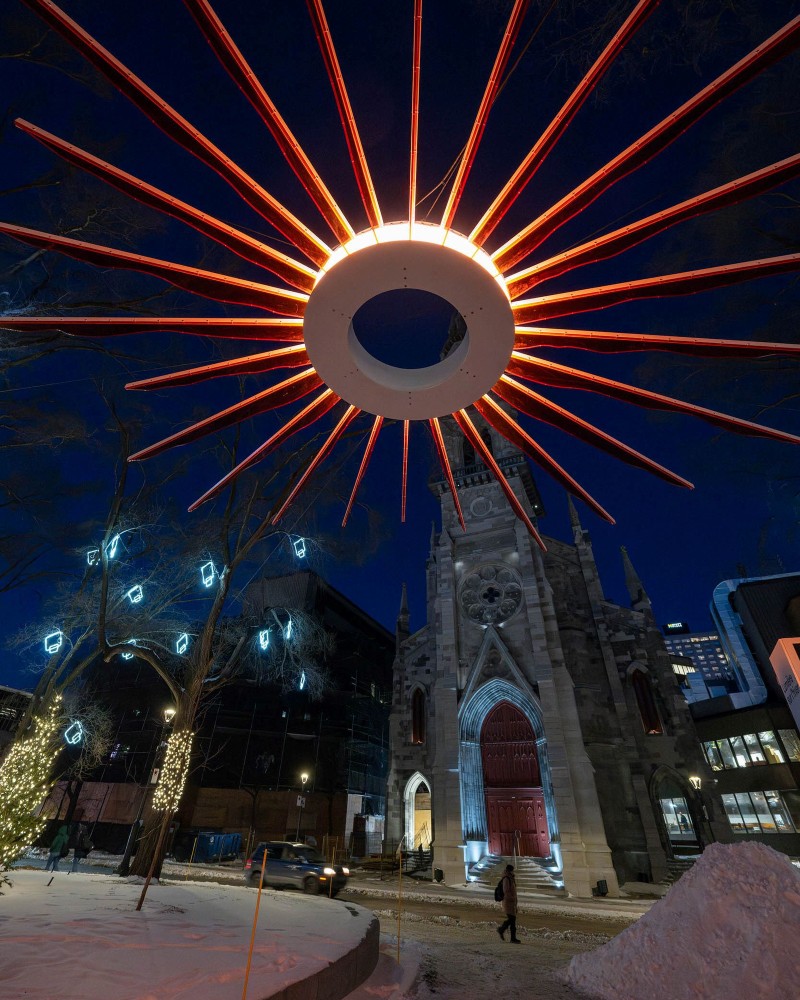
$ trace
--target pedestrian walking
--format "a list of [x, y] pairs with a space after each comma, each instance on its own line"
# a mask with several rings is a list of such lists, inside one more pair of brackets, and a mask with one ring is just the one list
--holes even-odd
[[[506, 866], [505, 872], [498, 887], [498, 891], [496, 895], [500, 895], [500, 901], [507, 919], [496, 929], [501, 939], [505, 941], [505, 931], [510, 930], [510, 943], [521, 943], [517, 937], [516, 932], [517, 900], [517, 894], [514, 871], [514, 866], [510, 864]], [[502, 887], [502, 895], [499, 891]]]
[[71, 841], [73, 848], [73, 858], [71, 872], [73, 873], [77, 871], [80, 861], [85, 859], [94, 846], [93, 843], [89, 837], [88, 830], [85, 824], [79, 823]]
[[59, 828], [53, 840], [50, 844], [48, 858], [45, 867], [45, 871], [51, 870], [57, 873], [60, 859], [68, 853], [68, 827], [62, 824]]

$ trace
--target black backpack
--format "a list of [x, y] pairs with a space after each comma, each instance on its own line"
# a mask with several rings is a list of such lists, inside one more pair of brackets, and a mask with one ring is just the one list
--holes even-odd
[[494, 891], [494, 897], [495, 901], [499, 902], [503, 901], [505, 895], [503, 883], [505, 875], [503, 876], [498, 883]]

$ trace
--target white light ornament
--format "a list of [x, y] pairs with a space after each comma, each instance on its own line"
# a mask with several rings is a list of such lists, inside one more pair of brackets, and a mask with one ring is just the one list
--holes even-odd
[[190, 640], [187, 633], [183, 633], [178, 638], [176, 642], [175, 649], [177, 654], [182, 655], [187, 651]]
[[298, 690], [304, 690], [306, 683], [306, 676], [305, 671], [302, 671], [301, 674], [298, 686]]
[[266, 628], [259, 631], [258, 640], [259, 646], [262, 651], [266, 651], [268, 649], [270, 642], [270, 636], [271, 628]]
[[216, 575], [216, 570], [213, 561], [209, 561], [201, 566], [200, 570], [202, 583], [206, 587], [210, 587], [213, 585]]
[[56, 654], [63, 644], [64, 636], [63, 634], [59, 629], [45, 637], [44, 642], [45, 651], [50, 655]]
[[[126, 660], [130, 660], [134, 657], [134, 653], [130, 652], [126, 652], [121, 654], [122, 658]], [[128, 641], [128, 645], [136, 646], [138, 644], [136, 639], [132, 639]]]
[[87, 564], [90, 566], [94, 566], [100, 563], [100, 548], [94, 548], [87, 551]]
[[119, 550], [120, 536], [119, 534], [115, 534], [105, 547], [105, 552], [106, 558], [110, 560], [115, 558]]
[[125, 595], [129, 600], [131, 604], [137, 604], [142, 602], [144, 596], [142, 586], [137, 584], [128, 590]]
[[291, 638], [293, 629], [293, 623], [291, 619], [289, 620], [283, 629], [283, 636], [285, 640], [289, 640]]
[[297, 537], [292, 539], [295, 556], [299, 559], [304, 559], [307, 553], [306, 540], [302, 537]]
[[77, 720], [74, 720], [65, 731], [63, 735], [66, 743], [70, 745], [78, 745], [83, 739], [85, 732], [81, 722]]

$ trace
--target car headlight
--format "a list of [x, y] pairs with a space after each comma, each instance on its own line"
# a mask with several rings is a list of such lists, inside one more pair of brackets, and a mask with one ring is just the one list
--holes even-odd
[[335, 869], [329, 867], [325, 867], [323, 871], [325, 875], [332, 876], [336, 874]]
[[349, 868], [343, 866], [342, 869], [342, 873], [345, 875], [349, 876], [350, 873]]

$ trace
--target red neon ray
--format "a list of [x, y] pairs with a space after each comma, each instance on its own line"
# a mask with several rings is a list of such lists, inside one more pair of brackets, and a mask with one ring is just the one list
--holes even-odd
[[161, 130], [185, 149], [220, 175], [252, 208], [266, 219], [301, 251], [320, 267], [330, 255], [330, 248], [227, 156], [55, 4], [49, 0], [22, 0], [25, 4], [74, 47]]
[[412, 227], [415, 221], [417, 177], [419, 110], [422, 19], [422, 0], [414, 0], [413, 33], [412, 78], [411, 123], [410, 142], [409, 189], [409, 226]]
[[307, 295], [170, 262], [104, 246], [0, 222], [0, 232], [30, 245], [60, 252], [68, 256], [97, 266], [135, 270], [164, 280], [176, 287], [215, 300], [253, 307], [285, 315], [302, 316], [308, 299]]
[[767, 67], [793, 51], [800, 45], [800, 16], [798, 16], [662, 121], [526, 227], [493, 254], [493, 260], [500, 271], [505, 272], [530, 253], [566, 222], [589, 205], [601, 194], [618, 181], [640, 167], [668, 146], [679, 136], [725, 98], [751, 80]]
[[15, 125], [65, 160], [82, 169], [136, 200], [185, 223], [242, 257], [268, 270], [303, 291], [310, 292], [314, 286], [316, 272], [244, 233], [116, 167], [22, 119], [16, 119]]
[[272, 524], [277, 524], [287, 509], [302, 489], [308, 479], [327, 456], [350, 424], [361, 412], [357, 407], [350, 405], [316, 455], [300, 478], [283, 504], [272, 519]]
[[477, 153], [479, 145], [486, 127], [489, 113], [496, 97], [500, 82], [531, 0], [515, 0], [503, 38], [469, 137], [463, 152], [444, 212], [441, 224], [443, 228], [449, 228], [452, 224]]
[[535, 285], [587, 264], [610, 258], [686, 220], [741, 201], [769, 190], [800, 174], [800, 154], [780, 161], [664, 210], [537, 264], [505, 279], [511, 299], [515, 299]]
[[403, 420], [403, 445], [402, 468], [401, 510], [401, 523], [405, 523], [406, 517], [407, 487], [408, 460], [409, 442], [409, 420]]
[[490, 425], [535, 462], [548, 473], [570, 493], [580, 498], [602, 518], [612, 524], [616, 523], [611, 515], [531, 437], [503, 411], [499, 405], [487, 395], [473, 403], [476, 409]]
[[666, 275], [523, 300], [519, 300], [511, 305], [516, 323], [538, 322], [597, 309], [604, 309], [626, 301], [683, 295], [728, 286], [761, 277], [786, 273], [800, 269], [800, 253]]
[[482, 438], [474, 426], [466, 410], [461, 410], [451, 414], [483, 462], [492, 473], [501, 487], [517, 517], [525, 524], [532, 537], [543, 551], [548, 551], [540, 536]]
[[450, 490], [456, 511], [462, 530], [466, 532], [466, 527], [456, 485], [444, 442], [438, 418], [429, 418], [428, 423], [439, 460]]
[[374, 450], [378, 435], [382, 427], [384, 420], [383, 416], [376, 416], [367, 442], [365, 450], [347, 506], [342, 521], [342, 527], [346, 527], [360, 485]]
[[512, 176], [484, 214], [470, 236], [470, 241], [482, 246], [530, 181], [563, 134], [578, 111], [635, 32], [658, 5], [659, 0], [641, 0], [613, 37]]
[[257, 374], [283, 368], [308, 367], [311, 363], [304, 346], [300, 345], [268, 352], [244, 356], [133, 382], [126, 384], [125, 389], [149, 390], [194, 384], [223, 376]]
[[565, 431], [577, 439], [581, 440], [630, 465], [648, 471], [674, 485], [690, 489], [694, 488], [692, 483], [669, 470], [574, 414], [507, 376], [503, 375], [490, 391], [528, 416]]
[[800, 354], [800, 344], [685, 337], [562, 329], [516, 327], [515, 335], [515, 350], [526, 350], [546, 347], [555, 348], [583, 349], [597, 353], [621, 353], [625, 352], [658, 351], [708, 357], [761, 357], [773, 354]]
[[530, 358], [514, 351], [506, 369], [509, 374], [516, 375], [530, 381], [554, 387], [585, 390], [638, 405], [644, 408], [677, 412], [696, 416], [721, 428], [745, 435], [779, 440], [789, 443], [800, 444], [800, 437], [781, 431], [656, 393], [548, 361]]
[[324, 11], [321, 0], [307, 0], [307, 5], [334, 95], [340, 119], [344, 132], [352, 165], [363, 204], [371, 227], [376, 228], [382, 225], [382, 218], [375, 191], [369, 171], [365, 155]]
[[192, 442], [215, 431], [220, 430], [249, 418], [295, 401], [324, 385], [314, 368], [286, 380], [183, 429], [130, 456], [129, 461], [139, 461], [155, 456], [171, 448]]
[[352, 228], [273, 102], [207, 0], [183, 0], [219, 60], [262, 119], [278, 145], [282, 154], [340, 243], [348, 242], [355, 234]]
[[0, 320], [2, 328], [24, 333], [48, 330], [59, 330], [71, 336], [90, 337], [118, 336], [167, 331], [197, 336], [258, 341], [303, 342], [302, 319], [282, 318], [228, 318], [214, 319], [190, 317], [139, 317], [129, 318], [109, 317], [6, 316]]
[[190, 513], [220, 492], [243, 472], [259, 462], [296, 433], [311, 425], [335, 407], [341, 400], [332, 390], [326, 388], [318, 397], [287, 422], [273, 435], [200, 497], [188, 509]]

